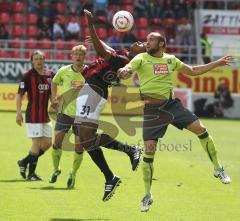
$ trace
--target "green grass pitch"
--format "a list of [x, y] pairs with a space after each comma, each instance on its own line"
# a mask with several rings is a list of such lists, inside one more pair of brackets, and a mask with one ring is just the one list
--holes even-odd
[[[40, 182], [28, 182], [21, 179], [16, 163], [18, 159], [26, 155], [31, 143], [26, 137], [25, 128], [17, 126], [15, 122], [15, 114], [1, 112], [0, 143], [0, 221], [85, 221], [89, 220], [138, 221], [234, 221], [240, 220], [240, 160], [239, 121], [221, 120], [202, 120], [213, 137], [218, 149], [219, 158], [233, 180], [230, 185], [221, 184], [212, 174], [212, 166], [206, 154], [203, 150], [197, 138], [188, 131], [180, 131], [171, 126], [162, 142], [166, 144], [191, 144], [191, 150], [181, 151], [158, 151], [155, 158], [155, 170], [152, 190], [154, 198], [154, 202], [149, 213], [141, 213], [139, 209], [140, 201], [143, 196], [143, 184], [140, 166], [137, 172], [132, 172], [128, 157], [119, 152], [103, 149], [107, 160], [114, 173], [118, 174], [122, 179], [122, 183], [111, 200], [107, 202], [101, 202], [104, 186], [104, 178], [98, 169], [91, 161], [88, 155], [84, 153], [84, 159], [76, 180], [76, 188], [72, 190], [66, 190], [67, 177], [72, 163], [72, 152], [63, 152], [61, 164], [62, 173], [55, 185], [48, 184], [48, 179], [52, 171], [52, 167], [50, 150], [40, 159], [37, 171], [46, 181]], [[130, 143], [137, 143], [141, 138], [141, 129], [138, 129], [135, 136], [129, 136], [120, 131], [118, 139]], [[113, 117], [103, 115], [102, 119], [113, 123]]]

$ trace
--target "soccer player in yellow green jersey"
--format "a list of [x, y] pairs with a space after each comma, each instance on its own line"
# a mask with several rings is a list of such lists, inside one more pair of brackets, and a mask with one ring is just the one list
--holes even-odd
[[[73, 125], [76, 111], [76, 99], [80, 89], [84, 84], [85, 80], [81, 73], [84, 66], [84, 60], [86, 52], [86, 47], [82, 45], [79, 45], [72, 48], [72, 64], [64, 66], [60, 68], [54, 77], [51, 86], [52, 99], [55, 106], [58, 110], [57, 118], [55, 128], [55, 137], [53, 145], [52, 158], [53, 162], [54, 170], [53, 174], [50, 180], [50, 183], [55, 183], [57, 179], [61, 172], [59, 165], [62, 152], [62, 144], [65, 136], [68, 131], [72, 126], [73, 132], [75, 135], [75, 150], [73, 163], [72, 168], [67, 183], [68, 188], [74, 188], [76, 174], [81, 164], [83, 157], [83, 150], [80, 144], [79, 140], [79, 136], [77, 136], [76, 127]], [[57, 94], [57, 90], [58, 86], [63, 86], [63, 94], [58, 97]]]
[[200, 140], [202, 146], [207, 153], [214, 167], [214, 176], [220, 179], [222, 183], [227, 184], [231, 182], [231, 180], [219, 162], [217, 157], [217, 153], [214, 142], [207, 130], [198, 117], [185, 108], [184, 108], [179, 99], [173, 97], [173, 84], [171, 79], [171, 75], [174, 71], [178, 70], [187, 75], [194, 76], [203, 74], [217, 67], [228, 65], [233, 62], [233, 57], [229, 56], [226, 56], [216, 61], [203, 65], [194, 66], [192, 67], [182, 62], [173, 55], [164, 53], [166, 41], [164, 37], [160, 33], [152, 32], [147, 37], [146, 48], [147, 52], [139, 54], [132, 59], [125, 67], [119, 70], [119, 77], [125, 79], [129, 77], [132, 73], [136, 71], [138, 75], [140, 84], [140, 92], [145, 103], [144, 108], [143, 137], [145, 147], [143, 161], [142, 165], [143, 177], [145, 188], [145, 194], [141, 202], [141, 211], [148, 211], [153, 201], [151, 190], [153, 171], [153, 163], [158, 139], [163, 137], [170, 123], [179, 129], [183, 129], [184, 128], [196, 134]]

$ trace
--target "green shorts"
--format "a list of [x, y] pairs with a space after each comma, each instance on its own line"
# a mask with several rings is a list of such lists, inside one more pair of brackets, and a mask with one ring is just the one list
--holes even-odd
[[181, 102], [178, 98], [174, 98], [176, 99], [171, 99], [164, 104], [163, 105], [155, 104], [146, 104], [144, 108], [144, 112], [143, 133], [143, 139], [144, 141], [151, 140], [157, 140], [165, 135], [168, 125], [171, 124], [181, 130], [189, 125], [195, 121], [198, 120], [198, 117], [183, 106]]
[[57, 118], [55, 126], [55, 131], [61, 131], [65, 133], [68, 133], [69, 130], [72, 126], [73, 133], [78, 136], [76, 124], [75, 126], [74, 122], [74, 118], [71, 117], [67, 115], [60, 113], [58, 113], [57, 116]]

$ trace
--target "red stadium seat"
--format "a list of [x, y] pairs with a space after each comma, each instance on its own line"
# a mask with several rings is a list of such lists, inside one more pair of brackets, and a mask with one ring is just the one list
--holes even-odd
[[8, 58], [9, 56], [9, 52], [5, 50], [0, 50], [0, 58]]
[[148, 34], [148, 31], [145, 29], [137, 29], [137, 35], [136, 36], [138, 40], [142, 41], [146, 41], [146, 38]]
[[26, 20], [27, 24], [36, 24], [38, 20], [38, 16], [36, 14], [30, 13], [32, 14], [27, 14]]
[[33, 25], [29, 25], [28, 27], [27, 25], [26, 32], [27, 37], [36, 37], [36, 36], [38, 32], [38, 28], [37, 27]]
[[163, 24], [168, 26], [172, 26], [176, 24], [176, 20], [173, 18], [166, 18], [163, 20]]
[[24, 1], [13, 1], [12, 8], [13, 12], [15, 12], [24, 13], [25, 9], [25, 6]]
[[73, 47], [79, 44], [79, 42], [75, 40], [71, 40], [66, 43], [69, 43], [65, 46], [67, 46], [67, 49], [71, 50]]
[[144, 17], [138, 17], [140, 18], [136, 18], [136, 22], [135, 23], [137, 28], [147, 28], [148, 26], [148, 19]]
[[11, 8], [9, 2], [4, 0], [5, 1], [1, 1], [0, 4], [0, 12], [8, 12]]
[[81, 38], [84, 39], [88, 36], [89, 36], [89, 31], [87, 27], [82, 27], [81, 32]]
[[65, 53], [61, 51], [56, 51], [55, 58], [58, 60], [65, 60]]
[[131, 5], [123, 5], [122, 7], [121, 5], [121, 10], [124, 10], [130, 12], [132, 15], [134, 11], [134, 7]]
[[20, 48], [24, 45], [21, 44], [21, 40], [23, 39], [20, 38], [13, 38], [11, 44], [11, 48]]
[[105, 40], [107, 37], [107, 29], [103, 27], [96, 27], [96, 31], [98, 35], [101, 40]]
[[52, 45], [53, 47], [51, 39], [45, 38], [41, 39], [40, 42], [39, 47], [43, 49], [49, 49], [53, 48]]
[[80, 17], [80, 24], [83, 26], [87, 26], [87, 20], [85, 16], [81, 16], [83, 17]]
[[18, 24], [22, 24], [24, 22], [24, 18], [23, 14], [19, 13], [14, 13], [12, 17], [12, 19], [13, 23]]
[[158, 26], [162, 25], [162, 21], [161, 18], [156, 17], [151, 19], [150, 20], [150, 25], [153, 26]]
[[12, 29], [12, 36], [14, 37], [18, 36], [22, 36], [24, 34], [24, 30], [22, 25], [14, 25]]
[[33, 49], [37, 48], [37, 43], [35, 38], [29, 38], [26, 43], [25, 46], [26, 48]]
[[30, 58], [32, 51], [26, 51], [25, 54], [25, 58], [28, 59]]
[[56, 41], [55, 39], [55, 48], [58, 49], [65, 49], [65, 41], [61, 39], [57, 39]]
[[19, 51], [13, 51], [11, 52], [11, 56], [14, 58], [22, 58], [22, 54], [21, 51], [17, 50]]
[[45, 55], [45, 58], [48, 59], [52, 59], [53, 57], [53, 53], [50, 51], [43, 51]]
[[1, 12], [0, 15], [0, 19], [1, 23], [9, 23], [10, 21], [10, 17], [9, 13], [5, 12]]
[[127, 4], [134, 4], [134, 0], [122, 0], [122, 3], [126, 5]]

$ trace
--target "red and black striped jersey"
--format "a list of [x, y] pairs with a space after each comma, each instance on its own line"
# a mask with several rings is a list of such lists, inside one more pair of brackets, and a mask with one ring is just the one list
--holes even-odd
[[18, 90], [18, 94], [19, 94], [23, 95], [26, 91], [27, 92], [28, 98], [28, 102], [26, 112], [26, 123], [46, 123], [50, 121], [48, 113], [48, 102], [50, 98], [51, 90], [51, 82], [54, 75], [52, 71], [48, 69], [44, 69], [44, 74], [40, 74], [33, 68], [32, 68], [22, 75], [21, 81], [20, 81]]
[[101, 96], [107, 99], [108, 95], [108, 87], [114, 83], [114, 82], [118, 81], [117, 72], [118, 69], [123, 67], [129, 62], [129, 58], [126, 55], [126, 50], [118, 51], [112, 53], [110, 59], [106, 62], [103, 58], [99, 58], [83, 68], [82, 74], [86, 80], [87, 83]]

